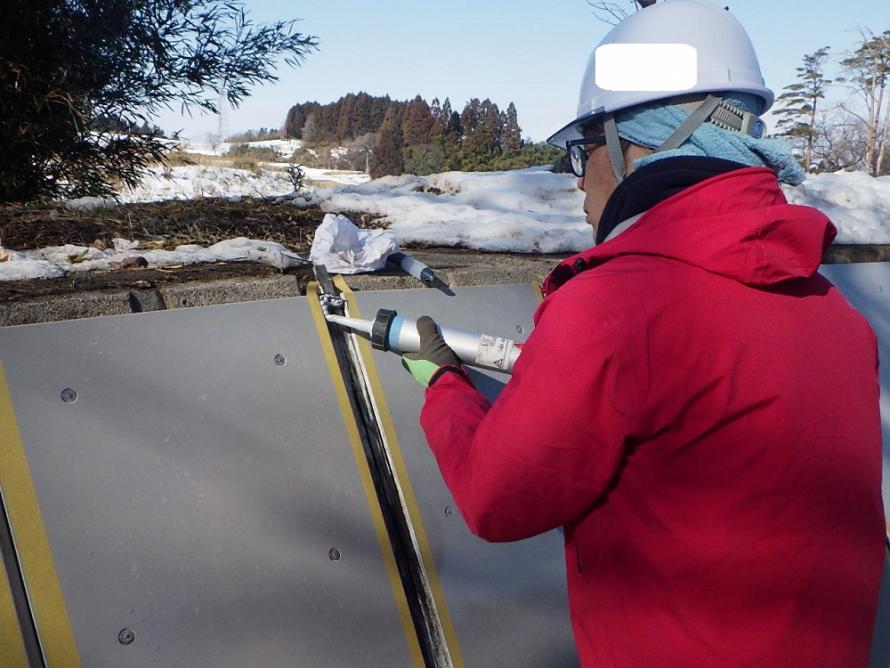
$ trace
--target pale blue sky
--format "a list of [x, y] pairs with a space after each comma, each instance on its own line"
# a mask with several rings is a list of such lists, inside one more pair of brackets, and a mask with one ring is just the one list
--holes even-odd
[[[489, 98], [503, 108], [515, 101], [524, 135], [540, 141], [573, 117], [580, 80], [587, 57], [609, 26], [597, 20], [585, 0], [460, 0], [433, 3], [420, 0], [297, 0], [246, 0], [245, 7], [258, 23], [300, 17], [300, 31], [319, 36], [321, 48], [296, 69], [279, 68], [280, 82], [257, 88], [239, 109], [228, 111], [228, 132], [282, 125], [289, 106], [304, 101], [332, 102], [348, 92], [364, 91], [406, 100], [419, 93], [427, 100], [449, 97], [458, 112], [470, 97]], [[767, 84], [777, 91], [792, 82], [803, 55], [829, 44], [835, 56], [855, 45], [860, 27], [879, 32], [890, 29], [890, 0], [784, 0], [723, 0], [748, 31], [758, 53]], [[196, 112], [192, 119], [170, 111], [157, 120], [165, 130], [184, 129], [184, 134], [198, 140], [217, 129], [217, 118]], [[827, 69], [830, 77], [836, 68], [832, 62]]]

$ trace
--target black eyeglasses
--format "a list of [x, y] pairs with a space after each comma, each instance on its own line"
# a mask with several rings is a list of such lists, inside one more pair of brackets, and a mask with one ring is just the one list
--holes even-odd
[[595, 135], [572, 140], [566, 142], [566, 149], [568, 153], [573, 174], [581, 179], [585, 174], [586, 166], [590, 152], [584, 147], [593, 145], [598, 146], [606, 143], [606, 139], [605, 135]]

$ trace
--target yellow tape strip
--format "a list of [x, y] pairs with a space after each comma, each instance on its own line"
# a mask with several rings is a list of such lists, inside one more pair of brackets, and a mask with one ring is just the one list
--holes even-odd
[[40, 510], [2, 365], [0, 363], [0, 486], [3, 490], [7, 513], [14, 538], [35, 621], [47, 664], [52, 667], [79, 668], [80, 661]]
[[18, 666], [25, 668], [28, 664], [24, 645], [7, 575], [6, 569], [0, 563], [0, 648], [3, 654], [3, 665], [12, 668]]
[[[454, 668], [463, 668], [464, 665], [458, 640], [426, 535], [418, 505], [416, 500], [385, 396], [373, 359], [373, 352], [368, 340], [359, 337], [359, 349], [368, 377], [371, 393], [375, 400], [381, 422], [380, 426], [386, 440], [391, 461], [402, 493], [408, 516], [415, 534], [422, 563], [426, 573]], [[353, 294], [341, 276], [336, 276], [333, 284], [340, 290], [348, 305], [350, 317], [361, 318], [360, 312]]]
[[314, 321], [335, 393], [339, 404], [344, 425], [348, 436], [381, 550], [400, 619], [414, 665], [420, 668], [424, 666], [423, 657], [388, 535], [363, 447], [359, 436], [357, 424], [330, 338], [328, 326], [317, 298], [318, 287], [316, 282], [309, 282], [306, 292], [308, 304]]
[[543, 295], [541, 289], [542, 284], [546, 277], [536, 274], [535, 274], [530, 282], [532, 287], [533, 292], [539, 304], [543, 301]]

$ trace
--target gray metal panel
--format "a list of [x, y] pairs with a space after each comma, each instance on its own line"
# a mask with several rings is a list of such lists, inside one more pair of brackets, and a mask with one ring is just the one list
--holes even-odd
[[874, 329], [879, 342], [881, 398], [881, 415], [883, 443], [883, 494], [885, 514], [890, 520], [890, 262], [874, 263], [823, 265], [819, 271], [835, 284], [849, 302], [862, 313]]
[[[391, 666], [411, 666], [410, 656], [353, 456], [305, 298], [299, 298], [0, 329], [0, 352], [82, 664], [95, 667]], [[136, 633], [133, 644], [120, 645], [117, 634], [125, 627]], [[65, 387], [77, 391], [75, 403], [64, 403], [59, 396]], [[339, 561], [328, 558], [331, 548], [339, 550]], [[275, 363], [277, 353], [287, 358], [283, 367]]]
[[[466, 666], [505, 666], [542, 667], [577, 666], [566, 597], [565, 568], [562, 534], [555, 531], [520, 543], [489, 544], [471, 534], [459, 516], [417, 421], [424, 393], [402, 368], [396, 354], [375, 352], [375, 361], [395, 427]], [[525, 340], [532, 327], [531, 316], [538, 303], [530, 284], [454, 288], [454, 298], [432, 289], [361, 292], [354, 294], [363, 317], [373, 317], [378, 308], [392, 308], [413, 318], [427, 313], [442, 323], [463, 330]], [[493, 373], [477, 376], [477, 385], [492, 399], [500, 389], [504, 377]]]
[[887, 668], [890, 664], [890, 556], [885, 555], [879, 594], [879, 600], [870, 658], [869, 668]]

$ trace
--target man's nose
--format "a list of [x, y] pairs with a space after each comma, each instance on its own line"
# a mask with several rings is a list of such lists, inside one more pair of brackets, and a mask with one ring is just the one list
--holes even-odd
[[579, 190], [584, 191], [584, 177], [577, 177], [577, 186]]

